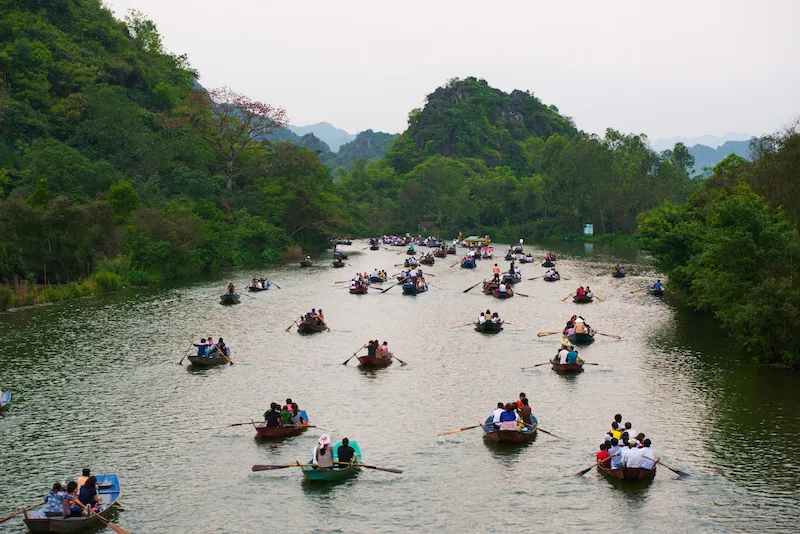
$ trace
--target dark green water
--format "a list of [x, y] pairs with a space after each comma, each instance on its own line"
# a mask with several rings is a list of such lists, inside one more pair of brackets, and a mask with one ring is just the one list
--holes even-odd
[[[325, 262], [307, 270], [291, 265], [270, 268], [269, 276], [283, 288], [244, 297], [238, 307], [222, 308], [216, 299], [230, 277], [243, 286], [253, 271], [232, 273], [187, 285], [137, 290], [0, 315], [0, 389], [13, 391], [14, 403], [0, 423], [0, 516], [37, 501], [53, 482], [72, 478], [84, 467], [121, 475], [124, 508], [117, 523], [132, 532], [408, 532], [517, 531], [538, 528], [566, 531], [796, 531], [800, 512], [798, 375], [752, 366], [707, 319], [635, 290], [654, 278], [641, 253], [628, 249], [570, 243], [548, 244], [560, 257], [561, 282], [523, 281], [517, 290], [530, 295], [501, 302], [475, 291], [462, 292], [491, 270], [486, 261], [475, 272], [452, 267], [452, 256], [429, 269], [435, 288], [414, 298], [402, 296], [398, 287], [384, 294], [351, 295], [333, 282], [378, 266], [393, 274], [405, 255], [383, 250], [371, 253], [360, 243], [348, 248], [352, 267], [334, 270]], [[307, 461], [319, 431], [274, 443], [257, 441], [250, 426], [201, 431], [259, 417], [270, 401], [281, 401], [292, 396], [336, 441], [345, 435], [359, 442], [367, 463], [404, 469], [402, 476], [366, 470], [342, 485], [317, 487], [304, 485], [299, 469], [251, 473], [252, 464]], [[650, 486], [618, 487], [592, 472], [579, 479], [570, 475], [590, 464], [613, 415], [618, 412], [653, 439], [656, 455], [694, 476], [681, 480], [663, 467]], [[541, 433], [529, 447], [508, 450], [486, 445], [477, 429], [439, 440], [436, 433], [482, 422], [498, 400], [513, 400], [525, 390], [543, 428], [570, 439], [562, 442]], [[537, 331], [558, 329], [577, 311], [601, 332], [622, 335], [622, 341], [602, 337], [580, 353], [587, 361], [601, 363], [575, 378], [559, 377], [546, 366], [522, 372], [519, 368], [546, 361], [557, 346], [558, 336], [536, 338]], [[192, 336], [222, 335], [232, 348], [235, 366], [198, 371], [177, 365]], [[370, 338], [385, 340], [408, 365], [367, 372], [341, 363]], [[333, 332], [304, 337], [284, 331], [298, 313], [322, 307]], [[510, 324], [497, 336], [482, 336], [465, 325], [487, 308], [499, 310]], [[587, 282], [604, 301], [580, 307], [560, 299]], [[616, 281], [608, 273], [616, 261], [633, 262], [639, 275]], [[23, 532], [25, 527], [16, 519], [0, 526], [0, 532]], [[526, 277], [541, 275], [544, 269], [537, 264], [521, 266]]]

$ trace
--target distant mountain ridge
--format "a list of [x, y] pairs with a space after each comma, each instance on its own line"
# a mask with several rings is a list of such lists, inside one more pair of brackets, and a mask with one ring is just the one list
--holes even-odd
[[653, 142], [653, 149], [659, 153], [665, 150], [671, 150], [676, 143], [680, 142], [687, 146], [703, 145], [714, 149], [719, 147], [729, 141], [748, 141], [755, 136], [745, 133], [727, 132], [721, 136], [709, 135], [688, 138], [681, 136], [665, 139], [659, 139]]
[[750, 159], [749, 148], [749, 139], [740, 141], [728, 141], [716, 148], [700, 144], [689, 147], [689, 152], [695, 159], [694, 174], [702, 174], [704, 168], [710, 168], [715, 166], [726, 157], [732, 154], [736, 154], [746, 159]]
[[321, 140], [324, 141], [332, 152], [338, 152], [341, 146], [356, 139], [357, 136], [342, 129], [337, 128], [331, 124], [326, 122], [321, 122], [310, 125], [302, 126], [297, 126], [289, 125], [287, 128], [297, 135], [302, 137], [307, 134], [311, 133]]

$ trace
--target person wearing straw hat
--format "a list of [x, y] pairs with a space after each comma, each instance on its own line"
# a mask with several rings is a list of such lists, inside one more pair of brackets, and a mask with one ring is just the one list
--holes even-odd
[[317, 469], [333, 469], [333, 449], [330, 443], [330, 437], [326, 434], [322, 434], [319, 439], [317, 444], [314, 449], [311, 463], [314, 464]]

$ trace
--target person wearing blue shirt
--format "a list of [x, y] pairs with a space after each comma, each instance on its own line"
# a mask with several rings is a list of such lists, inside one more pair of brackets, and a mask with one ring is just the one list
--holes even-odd
[[200, 344], [193, 344], [197, 349], [197, 356], [205, 356], [208, 345], [205, 338], [202, 338]]
[[566, 363], [569, 364], [576, 364], [578, 359], [578, 353], [575, 349], [574, 346], [569, 346], [567, 355], [566, 359]]
[[608, 450], [609, 455], [610, 459], [610, 465], [611, 469], [618, 469], [622, 467], [622, 456], [621, 447], [619, 446], [619, 442], [616, 438], [612, 438], [611, 442], [611, 446]]
[[663, 287], [660, 280], [656, 280], [658, 281], [653, 285], [653, 289], [656, 290], [662, 290], [663, 288]]

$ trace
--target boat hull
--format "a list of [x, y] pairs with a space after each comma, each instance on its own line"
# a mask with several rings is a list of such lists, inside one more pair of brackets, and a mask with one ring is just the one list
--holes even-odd
[[473, 269], [476, 268], [476, 264], [474, 260], [466, 260], [461, 263], [461, 268], [469, 269]]
[[191, 365], [195, 367], [202, 368], [208, 368], [226, 364], [228, 363], [227, 359], [223, 357], [210, 357], [198, 356], [189, 356], [188, 359]]
[[357, 288], [349, 290], [350, 294], [365, 294], [369, 291], [367, 286]]
[[11, 400], [12, 395], [11, 392], [3, 392], [0, 396], [0, 411], [4, 411], [5, 410], [9, 407]]
[[535, 439], [536, 433], [536, 420], [533, 427], [523, 427], [523, 429], [518, 431], [501, 431], [496, 429], [491, 423], [493, 417], [489, 417], [485, 422], [486, 426], [482, 427], [484, 432], [484, 438], [488, 441], [496, 443], [509, 444], [525, 444]]
[[385, 280], [383, 278], [379, 277], [371, 277], [370, 276], [369, 281], [371, 284], [383, 283]]
[[298, 262], [300, 263], [300, 267], [310, 267], [312, 264], [312, 262], [303, 260], [303, 261]]
[[304, 426], [296, 427], [267, 427], [265, 423], [255, 423], [254, 426], [258, 437], [263, 438], [282, 438], [296, 436], [301, 434], [309, 428]]
[[[94, 516], [65, 518], [58, 516], [41, 519], [25, 519], [24, 522], [30, 532], [35, 533], [47, 533], [66, 534], [83, 531], [98, 526], [102, 526], [101, 520]], [[108, 505], [105, 509], [97, 514], [106, 519], [115, 512], [120, 493], [120, 487], [118, 478], [116, 474], [107, 474], [105, 475], [95, 475], [98, 481], [99, 495]]]
[[327, 328], [325, 324], [320, 325], [314, 324], [302, 323], [298, 325], [298, 333], [303, 334], [311, 334], [325, 331]]
[[560, 280], [560, 276], [556, 277], [543, 277], [544, 281], [549, 282], [555, 282]]
[[626, 276], [626, 274], [627, 273], [618, 271], [619, 272], [616, 272], [612, 273], [612, 277], [618, 278], [622, 278]]
[[574, 297], [573, 295], [573, 302], [577, 304], [585, 304], [590, 303], [593, 301], [593, 297], [575, 295]]
[[231, 295], [229, 294], [223, 294], [220, 298], [220, 305], [234, 305], [240, 303], [240, 296], [236, 294]]
[[663, 296], [664, 292], [664, 289], [653, 289], [652, 286], [648, 286], [647, 290], [648, 294], [655, 296]]
[[594, 334], [589, 334], [584, 333], [582, 334], [574, 334], [566, 337], [569, 342], [574, 345], [586, 345], [590, 344], [594, 342]]
[[394, 358], [382, 358], [366, 356], [357, 356], [359, 361], [359, 365], [363, 367], [386, 367], [392, 364]]
[[561, 364], [551, 363], [552, 370], [561, 375], [574, 374], [578, 374], [584, 372], [583, 365], [577, 364]]
[[428, 290], [424, 288], [420, 289], [411, 284], [403, 284], [402, 289], [403, 295], [414, 296], [420, 293], [427, 291]]
[[546, 261], [541, 264], [542, 267], [550, 268], [555, 267], [555, 263], [554, 263], [551, 261]]
[[608, 469], [598, 465], [596, 470], [609, 479], [624, 481], [637, 481], [648, 482], [653, 480], [656, 474], [656, 468], [649, 469], [643, 468], [632, 468]]
[[496, 323], [488, 322], [481, 323], [475, 322], [475, 330], [482, 333], [493, 334], [498, 333], [503, 330], [503, 322]]
[[506, 291], [505, 293], [501, 293], [498, 288], [497, 290], [492, 291], [492, 293], [495, 298], [501, 299], [505, 299], [512, 298], [515, 294], [511, 291]]

